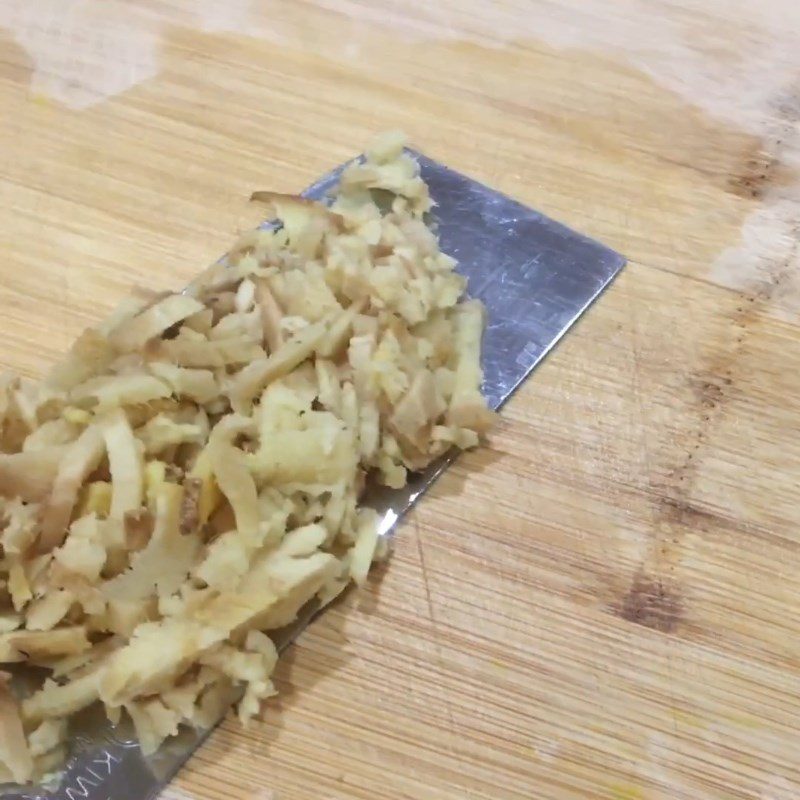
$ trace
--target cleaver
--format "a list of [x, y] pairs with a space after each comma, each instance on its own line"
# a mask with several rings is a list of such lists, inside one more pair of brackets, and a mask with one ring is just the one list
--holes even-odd
[[[473, 180], [413, 151], [436, 204], [434, 214], [442, 251], [458, 259], [460, 272], [468, 278], [468, 294], [483, 301], [489, 315], [483, 342], [484, 392], [492, 409], [500, 407], [623, 267], [626, 260], [614, 251]], [[152, 800], [211, 731], [184, 730], [153, 755], [144, 758], [129, 726], [111, 726], [100, 708], [89, 708], [70, 723], [72, 752], [65, 770], [51, 787], [0, 787], [0, 795], [7, 800]], [[376, 508], [381, 516], [380, 535], [388, 537], [396, 523], [456, 456], [446, 456], [414, 476], [404, 489], [369, 488], [363, 502]], [[325, 175], [302, 193], [305, 197], [324, 201], [336, 184], [347, 163]], [[310, 604], [292, 625], [277, 634], [276, 645], [284, 648], [314, 617], [319, 610]]]

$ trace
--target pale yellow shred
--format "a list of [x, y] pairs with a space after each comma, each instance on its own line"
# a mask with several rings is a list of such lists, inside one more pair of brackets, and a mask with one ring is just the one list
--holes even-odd
[[485, 316], [480, 303], [461, 300], [465, 283], [425, 222], [432, 200], [401, 134], [376, 139], [363, 162], [346, 168], [330, 208], [300, 197], [257, 192], [281, 224], [243, 235], [225, 261], [204, 271], [183, 293], [151, 294], [123, 303], [108, 320], [82, 335], [42, 384], [5, 376], [0, 385], [0, 663], [30, 663], [52, 675], [20, 702], [0, 672], [0, 778], [26, 783], [59, 765], [66, 750], [67, 722], [72, 715], [99, 700], [113, 723], [128, 714], [147, 753], [185, 726], [209, 726], [238, 697], [238, 718], [247, 723], [275, 691], [271, 678], [279, 655], [271, 634], [294, 621], [304, 605], [326, 605], [352, 584], [365, 584], [372, 563], [388, 552], [377, 513], [361, 504], [368, 480], [402, 488], [410, 472], [422, 468], [451, 447], [474, 447], [491, 419], [481, 392], [480, 348]]

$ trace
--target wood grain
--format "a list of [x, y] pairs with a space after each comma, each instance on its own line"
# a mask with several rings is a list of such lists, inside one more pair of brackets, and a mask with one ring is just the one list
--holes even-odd
[[763, 0], [756, 9], [738, 0], [562, 0], [447, 0], [438, 4], [327, 0], [211, 3], [198, 0], [1, 0], [0, 5], [0, 361], [6, 367], [37, 376], [87, 324], [101, 317], [134, 286], [178, 287], [222, 251], [237, 231], [256, 221], [245, 200], [256, 187], [295, 190], [360, 148], [374, 131], [400, 126], [423, 151], [617, 248], [631, 259], [627, 270], [508, 406], [488, 448], [462, 458], [398, 532], [396, 557], [367, 591], [332, 610], [292, 648], [279, 671], [280, 697], [252, 729], [225, 722], [165, 793], [174, 800], [350, 798], [688, 800], [793, 800], [800, 795], [797, 719], [800, 714], [800, 542], [797, 491], [800, 472], [800, 181], [800, 15], [792, 0]]

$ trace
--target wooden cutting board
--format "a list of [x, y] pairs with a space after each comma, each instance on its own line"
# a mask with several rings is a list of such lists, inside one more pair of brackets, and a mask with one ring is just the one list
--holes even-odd
[[38, 376], [85, 326], [101, 318], [132, 286], [179, 287], [258, 217], [245, 200], [256, 187], [293, 191], [358, 150], [375, 131], [402, 126], [423, 151], [609, 244], [630, 257], [628, 269], [511, 402], [488, 447], [464, 457], [398, 531], [396, 557], [367, 590], [330, 612], [291, 649], [278, 672], [280, 699], [247, 731], [226, 721], [167, 791], [172, 800], [422, 799], [791, 800], [800, 796], [800, 512], [797, 495], [800, 472], [800, 9], [794, 0], [441, 0], [437, 3], [369, 0], [1, 0], [0, 7], [0, 359], [2, 366]]

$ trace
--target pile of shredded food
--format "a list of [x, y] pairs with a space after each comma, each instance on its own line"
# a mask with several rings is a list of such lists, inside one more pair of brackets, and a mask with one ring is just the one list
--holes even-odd
[[68, 718], [98, 700], [112, 721], [129, 714], [144, 751], [150, 753], [183, 725], [208, 727], [234, 699], [245, 723], [275, 691], [270, 679], [279, 656], [269, 633], [290, 623], [309, 600], [327, 604], [351, 583], [362, 584], [373, 561], [382, 556], [377, 514], [359, 502], [367, 480], [396, 487], [451, 447], [474, 447], [492, 419], [481, 393], [480, 346], [485, 316], [480, 302], [461, 300], [466, 284], [424, 220], [432, 202], [415, 160], [403, 151], [403, 136], [388, 133], [372, 144], [365, 161], [346, 168], [330, 207], [295, 196], [257, 192], [279, 225], [245, 234], [227, 257], [182, 291], [127, 302], [98, 327], [86, 331], [41, 384], [6, 376], [0, 384], [0, 663], [36, 665], [50, 671], [40, 687], [24, 698], [17, 697], [8, 673], [0, 672], [0, 781], [27, 783], [60, 766], [66, 755]]

